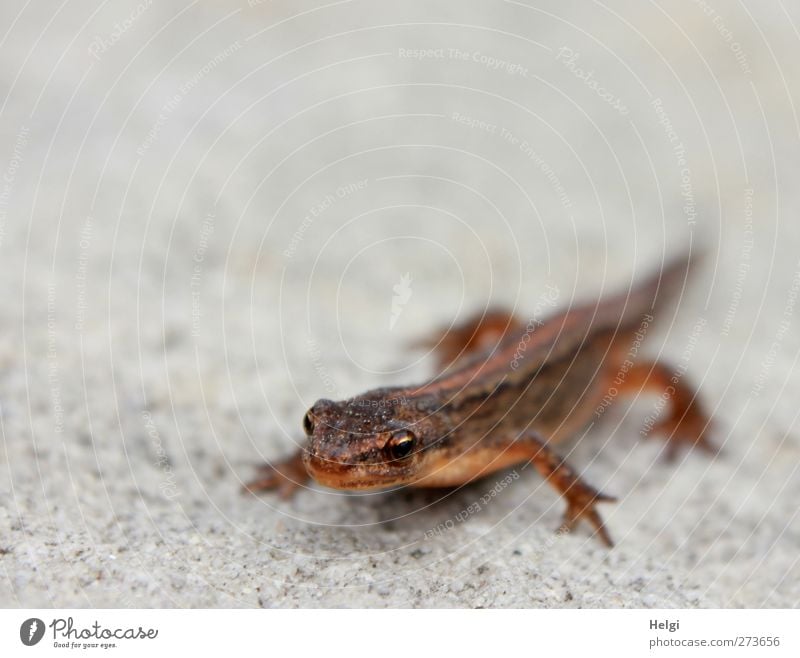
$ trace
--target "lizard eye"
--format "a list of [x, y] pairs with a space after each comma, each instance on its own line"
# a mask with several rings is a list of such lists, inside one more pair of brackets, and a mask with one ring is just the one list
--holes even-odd
[[307, 412], [303, 419], [303, 427], [304, 431], [307, 436], [312, 436], [314, 429], [314, 421], [310, 413], [311, 412]]
[[408, 430], [401, 430], [394, 433], [386, 444], [387, 451], [392, 460], [400, 460], [409, 456], [413, 450], [416, 436]]

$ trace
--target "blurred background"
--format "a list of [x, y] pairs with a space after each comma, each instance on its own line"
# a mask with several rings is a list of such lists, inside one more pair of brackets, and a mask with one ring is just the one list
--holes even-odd
[[[4, 302], [0, 308], [0, 461], [0, 603], [6, 606], [343, 606], [794, 607], [800, 601], [798, 440], [798, 237], [800, 10], [790, 3], [693, 1], [681, 3], [384, 0], [199, 2], [137, 0], [49, 5], [6, 0], [0, 9], [0, 236]], [[256, 463], [288, 455], [301, 442], [301, 415], [318, 397], [343, 398], [380, 385], [412, 383], [433, 375], [431, 358], [408, 344], [490, 305], [508, 305], [527, 317], [625, 287], [689, 248], [706, 250], [706, 261], [648, 339], [647, 350], [684, 368], [716, 417], [720, 457], [689, 453], [668, 467], [657, 442], [637, 440], [654, 399], [619, 404], [581, 441], [564, 447], [570, 461], [592, 484], [620, 498], [604, 515], [618, 546], [609, 552], [583, 532], [555, 539], [563, 504], [528, 470], [481, 512], [454, 522], [495, 480], [450, 492], [349, 495], [312, 486], [292, 500], [240, 495]]]

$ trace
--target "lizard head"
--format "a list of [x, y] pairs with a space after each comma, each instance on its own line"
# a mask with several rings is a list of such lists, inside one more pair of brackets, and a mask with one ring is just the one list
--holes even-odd
[[402, 396], [402, 389], [377, 389], [361, 396], [338, 402], [323, 399], [316, 402], [306, 414], [303, 420], [304, 430], [309, 439], [308, 448], [303, 454], [303, 461], [310, 475], [319, 483], [332, 488], [357, 490], [383, 488], [415, 481], [425, 461], [425, 448], [441, 436], [433, 418], [416, 397], [412, 402]]

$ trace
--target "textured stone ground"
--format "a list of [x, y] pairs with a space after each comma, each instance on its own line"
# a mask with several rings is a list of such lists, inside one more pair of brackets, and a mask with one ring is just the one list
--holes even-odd
[[[644, 3], [388, 2], [150, 3], [118, 2], [56, 10], [15, 0], [1, 4], [0, 248], [3, 276], [0, 345], [0, 603], [7, 606], [456, 606], [637, 607], [796, 606], [800, 598], [798, 291], [798, 85], [800, 12], [790, 6], [683, 3], [679, 9]], [[311, 487], [290, 501], [242, 496], [238, 487], [257, 461], [285, 456], [299, 439], [301, 414], [318, 397], [344, 397], [375, 386], [421, 380], [431, 374], [431, 359], [406, 343], [490, 303], [515, 304], [522, 314], [546, 315], [548, 290], [558, 290], [558, 306], [627, 284], [691, 242], [707, 244], [707, 263], [647, 338], [648, 355], [664, 355], [698, 384], [716, 417], [720, 457], [689, 454], [672, 467], [659, 460], [659, 443], [637, 439], [655, 400], [619, 405], [565, 452], [590, 482], [620, 498], [604, 512], [618, 546], [609, 552], [582, 532], [555, 538], [562, 504], [529, 468], [468, 519], [463, 513], [507, 474], [444, 495], [410, 491], [352, 496]]]

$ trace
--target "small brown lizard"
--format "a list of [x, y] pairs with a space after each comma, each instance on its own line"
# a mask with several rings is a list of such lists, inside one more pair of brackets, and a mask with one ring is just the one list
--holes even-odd
[[616, 500], [593, 489], [550, 447], [586, 428], [610, 390], [634, 394], [645, 389], [669, 394], [671, 404], [664, 419], [651, 429], [666, 436], [668, 457], [683, 443], [715, 451], [708, 438], [710, 421], [689, 384], [662, 362], [633, 362], [628, 352], [644, 318], [655, 312], [655, 304], [686, 277], [689, 261], [682, 258], [630, 291], [595, 302], [574, 306], [540, 323], [527, 323], [499, 309], [476, 316], [461, 326], [442, 332], [434, 342], [444, 370], [443, 374], [420, 386], [380, 388], [344, 401], [318, 400], [304, 416], [303, 424], [308, 446], [283, 462], [261, 466], [260, 477], [246, 487], [251, 491], [277, 489], [285, 498], [311, 477], [323, 485], [337, 489], [360, 490], [405, 485], [416, 487], [454, 487], [528, 460], [566, 500], [567, 508], [562, 529], [570, 531], [581, 518], [589, 522], [606, 545], [613, 545], [595, 504]]

